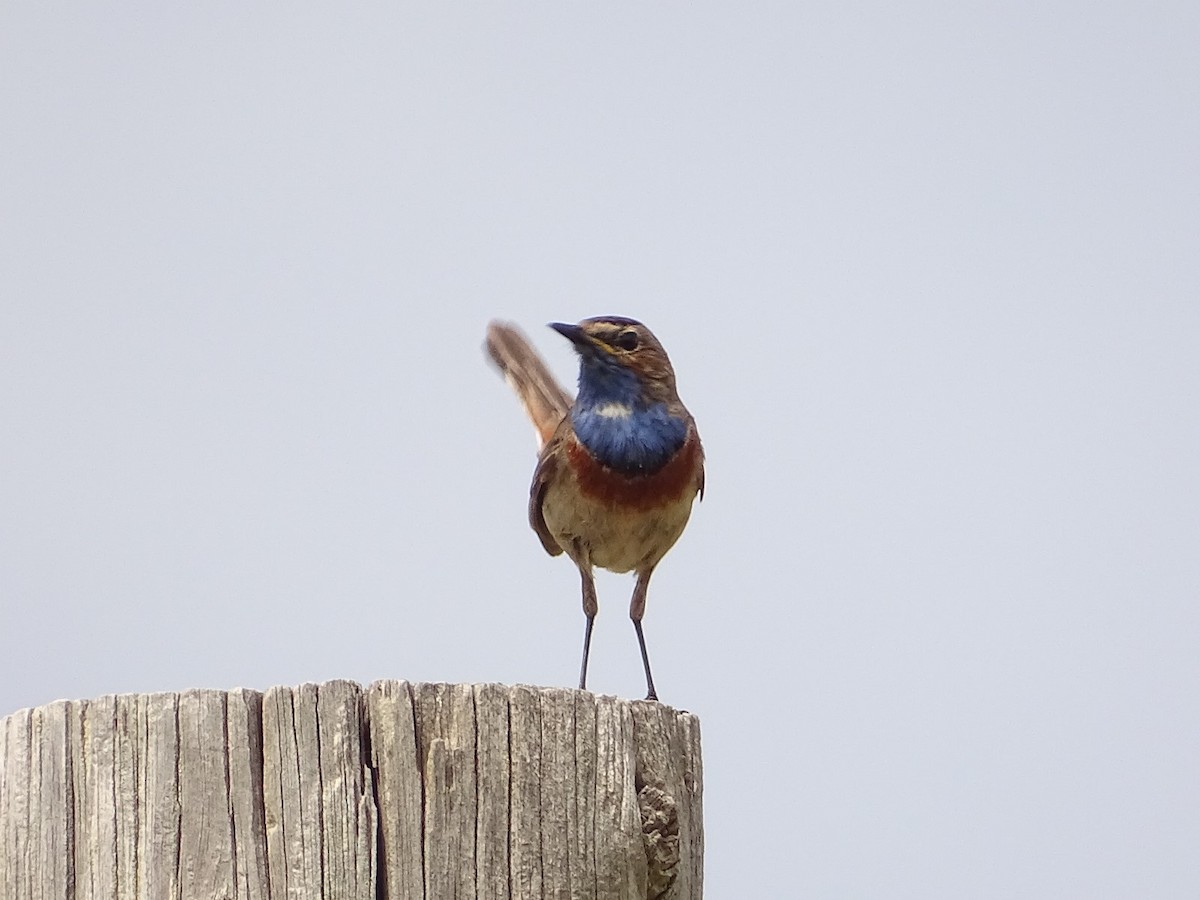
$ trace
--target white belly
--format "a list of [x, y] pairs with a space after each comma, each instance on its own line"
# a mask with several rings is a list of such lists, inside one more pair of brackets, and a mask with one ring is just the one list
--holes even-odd
[[547, 488], [543, 501], [542, 511], [548, 529], [569, 556], [576, 558], [575, 542], [582, 544], [591, 564], [618, 573], [647, 569], [656, 565], [681, 535], [688, 521], [695, 496], [694, 492], [664, 507], [645, 511], [627, 509], [602, 503], [573, 490], [552, 485]]

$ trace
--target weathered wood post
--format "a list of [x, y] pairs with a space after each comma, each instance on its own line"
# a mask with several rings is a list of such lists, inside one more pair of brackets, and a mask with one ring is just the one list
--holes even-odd
[[368, 687], [339, 681], [268, 689], [111, 696], [88, 701], [60, 701], [0, 720], [0, 899], [169, 900], [351, 898], [366, 900], [575, 899], [700, 900], [702, 892], [701, 756], [697, 718], [656, 703], [615, 699], [574, 690], [382, 681]]

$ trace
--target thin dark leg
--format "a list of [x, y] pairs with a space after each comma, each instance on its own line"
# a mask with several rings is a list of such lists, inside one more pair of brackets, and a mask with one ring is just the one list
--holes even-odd
[[633, 622], [637, 635], [644, 667], [647, 685], [647, 700], [656, 700], [658, 699], [651, 673], [650, 664], [643, 634], [641, 622], [637, 620]]
[[585, 690], [590, 644], [594, 619], [598, 610], [598, 606], [591, 564], [585, 551], [577, 544], [575, 549], [578, 555], [577, 562], [581, 574], [582, 592], [582, 604], [586, 619], [584, 642], [580, 674], [579, 689]]
[[586, 680], [590, 647], [590, 643], [594, 619], [594, 615], [587, 617], [586, 622], [579, 685], [580, 690], [586, 690]]
[[644, 667], [647, 685], [647, 700], [658, 700], [651, 673], [651, 669], [641, 624], [645, 609], [648, 585], [653, 569], [648, 569], [638, 573], [637, 579], [630, 606], [630, 616], [635, 628]]

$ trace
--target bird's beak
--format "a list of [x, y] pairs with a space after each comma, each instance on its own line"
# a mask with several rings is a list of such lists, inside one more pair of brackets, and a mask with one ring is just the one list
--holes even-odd
[[555, 330], [573, 343], [581, 350], [589, 348], [594, 344], [580, 326], [572, 324], [560, 323], [550, 323], [549, 327]]

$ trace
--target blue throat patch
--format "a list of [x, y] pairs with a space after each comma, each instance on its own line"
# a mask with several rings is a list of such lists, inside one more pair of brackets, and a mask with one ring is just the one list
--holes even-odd
[[595, 458], [604, 465], [626, 475], [649, 474], [660, 470], [684, 443], [687, 433], [686, 420], [670, 415], [663, 403], [649, 405], [642, 396], [640, 381], [635, 373], [601, 353], [582, 355], [578, 395], [571, 413], [574, 429], [580, 441]]

